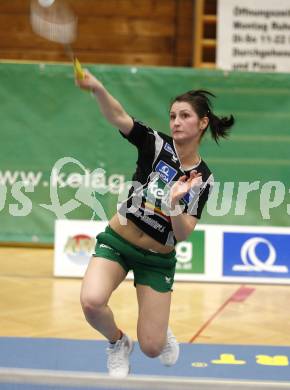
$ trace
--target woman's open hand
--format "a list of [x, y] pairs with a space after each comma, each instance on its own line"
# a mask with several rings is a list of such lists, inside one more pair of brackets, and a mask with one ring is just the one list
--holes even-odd
[[185, 175], [179, 178], [174, 184], [171, 189], [170, 193], [171, 203], [171, 207], [175, 207], [176, 204], [178, 204], [179, 200], [183, 198], [190, 190], [191, 188], [195, 187], [199, 187], [202, 183], [202, 177], [201, 173], [196, 172], [198, 171], [193, 170], [190, 174], [189, 178]]

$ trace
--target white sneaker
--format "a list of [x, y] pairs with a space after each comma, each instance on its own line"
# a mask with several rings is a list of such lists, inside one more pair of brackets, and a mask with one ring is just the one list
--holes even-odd
[[116, 342], [115, 344], [111, 344], [107, 349], [108, 358], [107, 361], [107, 366], [110, 376], [114, 377], [123, 378], [127, 376], [129, 372], [130, 366], [129, 357], [132, 352], [134, 344], [130, 337], [124, 334], [121, 339]]
[[159, 356], [160, 361], [166, 366], [170, 366], [174, 365], [177, 361], [179, 356], [179, 345], [175, 337], [170, 328], [168, 328], [167, 335], [167, 342], [160, 355]]

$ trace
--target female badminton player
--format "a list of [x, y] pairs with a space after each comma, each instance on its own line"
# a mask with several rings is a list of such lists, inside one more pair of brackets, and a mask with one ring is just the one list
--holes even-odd
[[227, 136], [234, 122], [233, 116], [220, 118], [213, 113], [210, 98], [212, 94], [203, 90], [189, 91], [172, 100], [169, 119], [171, 136], [164, 134], [149, 127], [129, 115], [121, 105], [89, 71], [85, 71], [83, 80], [76, 79], [76, 83], [80, 88], [91, 91], [95, 96], [101, 112], [108, 121], [119, 130], [122, 136], [138, 149], [138, 161], [131, 188], [127, 198], [120, 206], [103, 233], [98, 235], [95, 252], [84, 277], [81, 292], [81, 304], [86, 318], [90, 325], [108, 339], [108, 356], [107, 365], [110, 376], [125, 377], [129, 372], [130, 365], [129, 358], [133, 348], [133, 343], [130, 337], [118, 328], [108, 302], [112, 293], [125, 278], [129, 270], [133, 271], [139, 309], [137, 329], [137, 335], [141, 350], [149, 357], [158, 357], [163, 364], [169, 366], [176, 363], [179, 353], [179, 345], [174, 335], [168, 327], [172, 288], [174, 277], [176, 260], [174, 247], [177, 242], [185, 240], [194, 229], [205, 205], [213, 182], [212, 173], [199, 154], [199, 145], [208, 127], [215, 142]]

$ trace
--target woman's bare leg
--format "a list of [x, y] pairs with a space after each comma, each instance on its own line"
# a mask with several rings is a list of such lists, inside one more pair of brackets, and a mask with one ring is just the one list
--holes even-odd
[[117, 341], [120, 337], [120, 332], [115, 322], [113, 314], [108, 305], [109, 299], [112, 293], [126, 277], [126, 272], [119, 263], [110, 260], [97, 257], [93, 257], [88, 267], [82, 283], [81, 296], [80, 298], [83, 311], [89, 324], [98, 331], [111, 342]]

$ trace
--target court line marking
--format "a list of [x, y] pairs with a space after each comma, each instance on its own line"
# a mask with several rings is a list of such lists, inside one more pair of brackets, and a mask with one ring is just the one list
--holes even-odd
[[175, 390], [178, 388], [185, 390], [202, 388], [205, 390], [232, 388], [238, 389], [261, 388], [264, 390], [271, 389], [290, 389], [290, 383], [285, 381], [278, 382], [270, 381], [243, 381], [230, 379], [228, 380], [223, 380], [216, 378], [195, 378], [170, 376], [164, 377], [160, 376], [130, 375], [123, 379], [111, 377], [107, 374], [89, 372], [67, 371], [43, 370], [0, 367], [0, 383], [14, 383], [48, 385], [63, 385], [76, 387], [83, 386], [89, 386], [93, 388], [102, 388], [100, 387], [119, 389], [146, 389], [150, 386], [160, 390]]
[[192, 337], [189, 341], [189, 343], [193, 343], [201, 334], [213, 321], [226, 307], [229, 303], [234, 302], [242, 302], [246, 300], [255, 290], [255, 288], [250, 288], [243, 285], [242, 285], [220, 306], [209, 318], [199, 329]]

